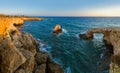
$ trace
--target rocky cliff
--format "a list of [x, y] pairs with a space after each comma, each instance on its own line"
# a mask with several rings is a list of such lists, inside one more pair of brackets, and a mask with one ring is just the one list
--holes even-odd
[[110, 54], [112, 54], [108, 57], [111, 59], [108, 60], [106, 61], [107, 57], [106, 59], [105, 57], [104, 62], [105, 60], [106, 62], [107, 64], [107, 61], [108, 61], [110, 60], [110, 63], [108, 63], [109, 65], [108, 64], [110, 73], [120, 73], [120, 28], [96, 28], [88, 30], [85, 34], [80, 34], [80, 36], [79, 34], [80, 38], [88, 40], [93, 38], [94, 37], [94, 33], [101, 33], [105, 36], [103, 36], [103, 40], [104, 42], [109, 53]]
[[[18, 24], [20, 24], [15, 22], [18, 22], [20, 19], [23, 23], [25, 19], [26, 20], [34, 20], [34, 18], [24, 18], [16, 17], [18, 18], [12, 17], [3, 17], [1, 18], [0, 19], [0, 73], [64, 73], [64, 72], [60, 65], [59, 65], [52, 61], [48, 54], [44, 52], [41, 52], [39, 49], [38, 41], [34, 39], [32, 35], [24, 32], [22, 32], [16, 28], [17, 23]], [[37, 18], [35, 18], [35, 20], [40, 20]], [[16, 25], [14, 24], [16, 23]]]

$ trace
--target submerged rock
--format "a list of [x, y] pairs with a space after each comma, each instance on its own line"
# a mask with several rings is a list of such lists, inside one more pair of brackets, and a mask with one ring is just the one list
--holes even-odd
[[53, 33], [60, 34], [58, 33], [62, 33], [62, 28], [58, 23], [54, 28]]

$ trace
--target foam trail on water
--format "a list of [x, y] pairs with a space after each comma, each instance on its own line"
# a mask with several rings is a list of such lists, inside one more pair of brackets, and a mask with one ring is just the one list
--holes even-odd
[[66, 33], [68, 32], [66, 29], [62, 28], [63, 32]]
[[76, 33], [75, 37], [77, 37], [79, 39], [80, 38], [78, 33], [77, 35]]
[[68, 31], [66, 29], [62, 28], [64, 34], [65, 34], [69, 35]]

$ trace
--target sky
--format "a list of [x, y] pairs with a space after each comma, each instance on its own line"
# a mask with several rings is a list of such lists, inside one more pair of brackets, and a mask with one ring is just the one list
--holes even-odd
[[120, 0], [1, 0], [0, 3], [0, 12], [1, 14], [16, 15], [23, 15], [40, 16], [120, 16]]

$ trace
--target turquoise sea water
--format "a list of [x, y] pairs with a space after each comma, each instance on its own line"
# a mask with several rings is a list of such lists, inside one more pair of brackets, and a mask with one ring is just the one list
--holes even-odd
[[[95, 38], [93, 40], [87, 41], [83, 40], [78, 37], [78, 34], [83, 33], [87, 30], [92, 28], [99, 27], [120, 27], [120, 18], [111, 17], [107, 18], [109, 17], [43, 17], [46, 19], [42, 21], [26, 21], [24, 25], [24, 31], [31, 33], [35, 38], [41, 41], [40, 46], [41, 46], [40, 50], [45, 51], [46, 51], [51, 54], [53, 60], [58, 63], [64, 68], [65, 72], [66, 73], [109, 73], [109, 71], [105, 70], [100, 71], [98, 70], [99, 66], [99, 62], [103, 56], [103, 49], [105, 48], [103, 43], [102, 40], [103, 35], [99, 34], [95, 34]], [[61, 35], [57, 36], [53, 35], [52, 30], [53, 32], [53, 29], [56, 24], [60, 24], [61, 25], [63, 29], [63, 33]]]

